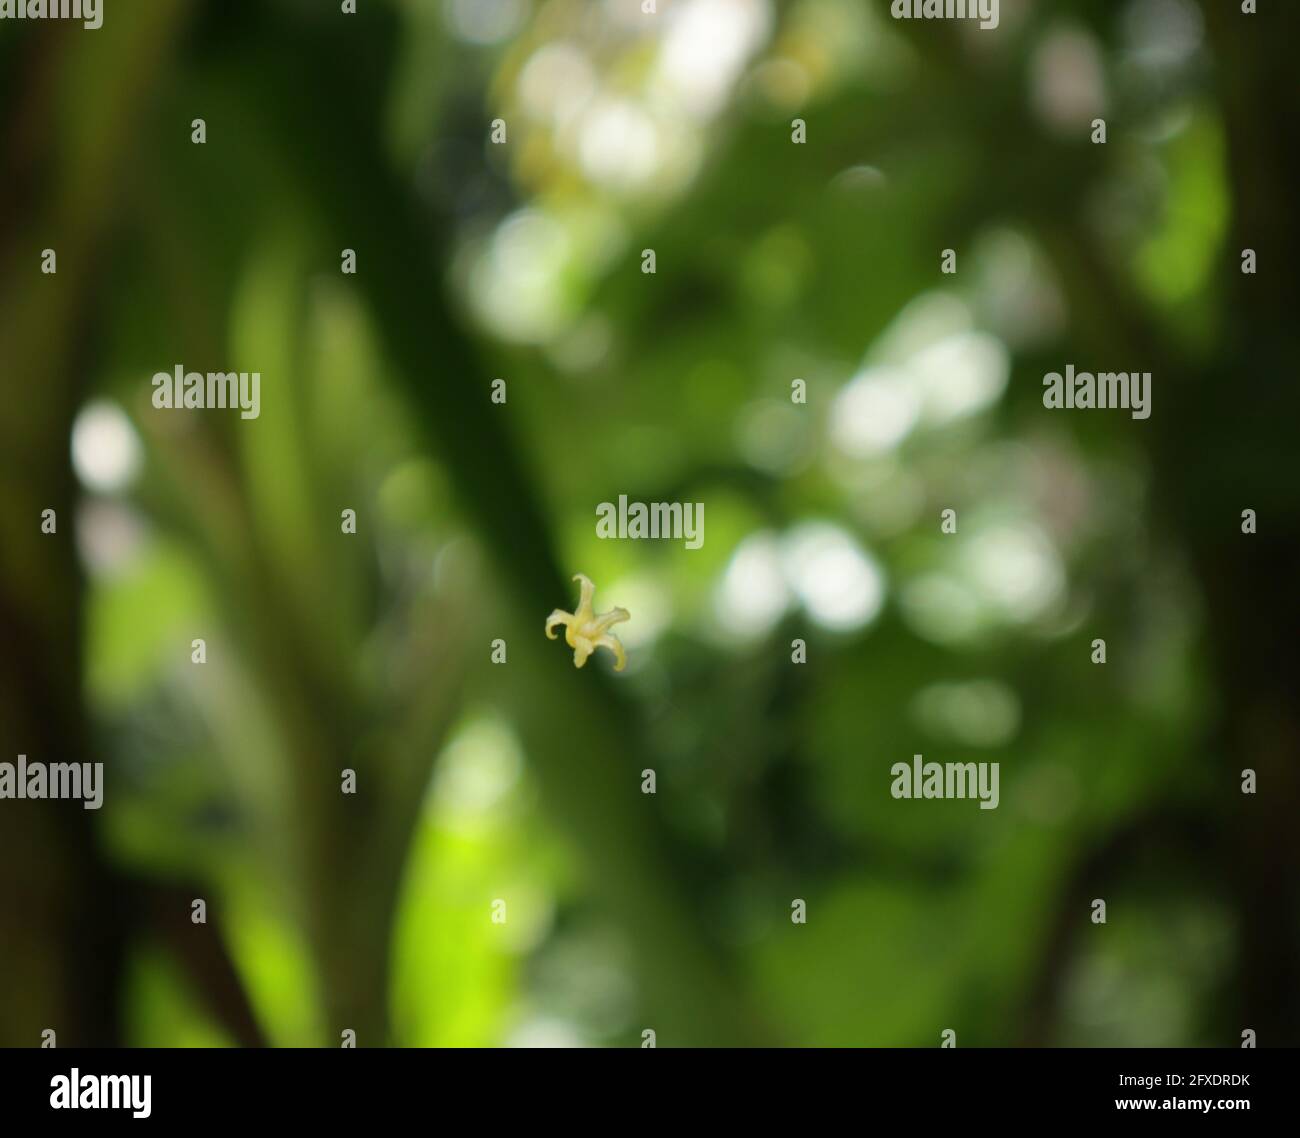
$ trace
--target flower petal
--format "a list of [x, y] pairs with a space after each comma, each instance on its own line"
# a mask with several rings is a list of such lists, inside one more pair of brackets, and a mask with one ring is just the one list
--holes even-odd
[[556, 640], [556, 635], [553, 630], [556, 625], [568, 625], [574, 620], [573, 615], [568, 613], [563, 610], [556, 609], [547, 617], [545, 629], [548, 639]]
[[627, 610], [620, 607], [616, 607], [608, 612], [597, 616], [592, 623], [593, 630], [598, 633], [602, 633], [614, 624], [630, 620], [630, 614]]
[[596, 639], [596, 645], [610, 649], [615, 654], [615, 671], [621, 672], [626, 664], [626, 657], [624, 649], [617, 637], [611, 634], [605, 633]]
[[578, 605], [575, 611], [575, 617], [581, 616], [589, 620], [593, 614], [592, 603], [594, 595], [594, 583], [582, 573], [574, 574], [573, 580], [580, 582], [580, 596]]

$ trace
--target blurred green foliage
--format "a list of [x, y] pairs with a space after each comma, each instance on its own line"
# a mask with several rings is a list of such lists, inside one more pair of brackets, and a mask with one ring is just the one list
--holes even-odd
[[[1297, 901], [1293, 274], [1296, 228], [1276, 150], [1297, 121], [1282, 12], [1242, 21], [1228, 4], [1003, 0], [1000, 30], [889, 20], [888, 4], [841, 0], [663, 0], [652, 18], [633, 0], [364, 0], [354, 18], [327, 0], [111, 6], [102, 32], [0, 24], [0, 348], [5, 752], [53, 761], [105, 761], [111, 776], [103, 816], [4, 804], [0, 832], [0, 1042], [29, 1046], [51, 1025], [65, 1043], [321, 1045], [471, 1045], [692, 1043], [934, 1046], [949, 1027], [962, 1045], [1233, 1045], [1248, 1026], [1266, 1043], [1295, 1042]], [[586, 667], [540, 635], [546, 612], [575, 601], [574, 571], [596, 580], [598, 607], [627, 606], [628, 672]], [[1153, 372], [1153, 418], [1044, 411], [1039, 380], [1065, 366]], [[889, 766], [913, 756], [1002, 763], [1002, 805], [892, 800]], [[261, 372], [261, 416], [155, 411], [148, 380], [175, 367]], [[619, 498], [705, 503], [705, 546], [597, 540], [594, 507]], [[1259, 799], [1239, 793], [1244, 767], [1260, 771]], [[207, 898], [211, 924], [189, 924], [191, 898]], [[39, 535], [43, 508], [59, 508], [58, 536]], [[1240, 535], [1244, 507], [1260, 510], [1260, 535]], [[37, 274], [44, 247], [58, 249], [58, 276]], [[1238, 269], [1246, 245], [1261, 253], [1257, 277]]]

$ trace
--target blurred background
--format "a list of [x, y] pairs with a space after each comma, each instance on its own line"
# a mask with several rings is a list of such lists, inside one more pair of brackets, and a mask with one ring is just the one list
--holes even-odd
[[[1297, 711], [1296, 294], [1294, 5], [1243, 16], [1235, 0], [1002, 0], [996, 32], [958, 21], [893, 21], [884, 0], [622, 0], [361, 0], [352, 16], [333, 0], [107, 2], [102, 31], [56, 21], [0, 21], [0, 758], [105, 763], [105, 804], [0, 802], [0, 1044], [143, 1045], [357, 1045], [609, 1045], [752, 1044], [937, 1046], [948, 1028], [960, 1045], [1238, 1045], [1246, 1028], [1265, 1046], [1300, 1042]], [[892, 800], [889, 767], [918, 753], [933, 761], [1001, 762], [1001, 806]], [[597, 608], [628, 607], [624, 674], [602, 653], [579, 673], [541, 625], [576, 601], [575, 571], [595, 579]], [[1044, 410], [1041, 377], [1065, 368], [1152, 372], [1152, 415]], [[154, 410], [150, 376], [175, 368], [261, 372], [261, 414]], [[704, 545], [596, 539], [595, 505], [618, 498], [705, 503]]]

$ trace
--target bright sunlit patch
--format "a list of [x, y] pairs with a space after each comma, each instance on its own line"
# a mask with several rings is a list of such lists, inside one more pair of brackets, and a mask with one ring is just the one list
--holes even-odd
[[974, 585], [987, 600], [997, 607], [1006, 621], [1029, 622], [1042, 614], [1061, 597], [1065, 581], [1063, 568], [1056, 550], [1046, 536], [1038, 527], [1025, 523], [1009, 523], [990, 528], [974, 535], [965, 551], [964, 564]]
[[518, 783], [523, 769], [523, 756], [516, 735], [497, 719], [480, 718], [472, 720], [456, 733], [439, 758], [435, 770], [431, 789], [440, 824], [454, 827], [473, 826], [500, 804]]
[[121, 501], [110, 499], [90, 499], [79, 504], [76, 515], [76, 544], [82, 563], [92, 577], [111, 578], [127, 569], [141, 550], [148, 532], [145, 520]]
[[544, 45], [525, 64], [517, 81], [521, 107], [535, 118], [548, 119], [557, 127], [567, 124], [588, 103], [596, 88], [596, 74], [587, 55], [576, 45], [564, 41]]
[[539, 209], [524, 208], [504, 219], [492, 236], [488, 249], [474, 264], [470, 277], [471, 293], [480, 316], [490, 328], [508, 339], [530, 342], [546, 340], [561, 326], [567, 311], [567, 298], [560, 279], [573, 253], [568, 233], [559, 221]]
[[830, 417], [832, 442], [851, 459], [884, 456], [898, 446], [918, 425], [940, 427], [983, 410], [997, 400], [1005, 390], [1010, 375], [1010, 354], [1005, 344], [995, 335], [975, 330], [973, 316], [966, 302], [944, 291], [921, 294], [901, 310], [871, 348], [864, 368], [838, 395]]
[[912, 718], [938, 739], [969, 746], [990, 747], [1003, 745], [1013, 738], [1020, 725], [1020, 704], [1014, 692], [1004, 684], [994, 680], [974, 680], [961, 682], [931, 684], [916, 694], [911, 706]]
[[974, 318], [967, 303], [953, 293], [936, 290], [920, 294], [907, 303], [891, 322], [872, 347], [871, 360], [877, 362], [902, 366], [918, 353], [947, 338], [974, 330]]
[[653, 578], [646, 575], [619, 579], [611, 584], [610, 595], [617, 596], [624, 602], [629, 610], [636, 612], [636, 619], [621, 626], [620, 637], [629, 653], [629, 659], [634, 672], [639, 658], [633, 650], [650, 644], [660, 636], [672, 620], [672, 604], [670, 594]]
[[879, 613], [885, 594], [884, 576], [877, 565], [843, 529], [826, 522], [809, 522], [796, 527], [782, 540], [782, 563], [785, 575], [814, 621], [831, 630], [845, 631], [857, 628], [869, 622]]
[[918, 577], [904, 585], [900, 597], [902, 616], [917, 634], [934, 643], [946, 645], [959, 644], [975, 637], [985, 625], [985, 615], [979, 598], [964, 580], [945, 573], [933, 572]]
[[920, 395], [904, 370], [886, 367], [873, 367], [863, 371], [841, 389], [831, 409], [831, 439], [840, 450], [851, 457], [871, 457], [886, 453], [903, 441], [916, 423], [921, 410]]
[[572, 374], [579, 374], [596, 368], [607, 358], [614, 343], [616, 330], [612, 320], [597, 312], [591, 312], [547, 346], [547, 354], [559, 370]]
[[687, 0], [672, 5], [652, 91], [678, 108], [701, 119], [712, 116], [721, 108], [751, 55], [767, 40], [772, 20], [770, 0]]
[[448, 27], [460, 38], [468, 42], [482, 45], [498, 43], [508, 38], [521, 27], [528, 12], [527, 0], [444, 0], [444, 12]]
[[658, 129], [653, 119], [638, 105], [630, 100], [599, 98], [585, 109], [580, 126], [579, 157], [583, 171], [593, 182], [618, 190], [634, 189], [650, 181], [658, 172], [660, 156]]
[[1005, 389], [1010, 374], [1010, 359], [1006, 347], [995, 337], [981, 332], [969, 332], [950, 336], [917, 352], [909, 361], [908, 369], [919, 387], [923, 404], [923, 416], [928, 424], [942, 425], [978, 412], [997, 400]]
[[1093, 119], [1102, 115], [1106, 107], [1106, 93], [1100, 45], [1090, 33], [1075, 28], [1060, 28], [1048, 34], [1034, 51], [1031, 70], [1031, 102], [1039, 118], [1049, 126], [1062, 132], [1075, 131], [1088, 127]]
[[982, 235], [974, 248], [976, 278], [980, 309], [990, 327], [1013, 349], [1044, 343], [1059, 335], [1067, 316], [1065, 299], [1046, 259], [1033, 243], [1021, 233], [1010, 229], [994, 229]]
[[134, 480], [142, 464], [142, 452], [138, 437], [129, 419], [116, 404], [101, 400], [87, 404], [75, 418], [71, 438], [72, 463], [77, 477], [87, 489], [102, 493], [114, 493], [124, 489]]
[[511, 1032], [505, 1042], [505, 1047], [537, 1049], [561, 1048], [566, 1049], [588, 1046], [588, 1042], [574, 1023], [552, 1017], [540, 1017], [523, 1022]]
[[780, 549], [774, 535], [765, 531], [750, 535], [741, 542], [726, 567], [715, 597], [715, 615], [720, 626], [729, 633], [743, 638], [758, 637], [769, 631], [781, 617], [788, 606], [790, 598], [781, 565]]
[[835, 175], [830, 184], [832, 190], [846, 194], [883, 189], [887, 183], [886, 175], [877, 167], [863, 164], [850, 167]]

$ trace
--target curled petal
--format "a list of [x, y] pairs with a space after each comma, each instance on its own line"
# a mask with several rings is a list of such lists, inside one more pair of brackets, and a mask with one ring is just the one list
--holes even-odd
[[626, 621], [630, 619], [630, 614], [627, 610], [620, 607], [616, 607], [608, 612], [597, 617], [594, 622], [594, 629], [598, 632], [603, 632], [611, 626], [617, 623]]
[[556, 625], [568, 625], [573, 619], [572, 615], [562, 610], [556, 609], [547, 617], [545, 629], [548, 639], [556, 640], [556, 635], [553, 630]]
[[578, 605], [574, 615], [583, 614], [589, 618], [592, 612], [592, 602], [594, 595], [594, 583], [584, 575], [580, 573], [574, 575], [573, 580], [580, 582], [580, 596]]
[[615, 654], [615, 671], [622, 671], [626, 663], [626, 657], [624, 649], [617, 637], [611, 634], [604, 633], [595, 642], [597, 646], [601, 646], [609, 649]]

